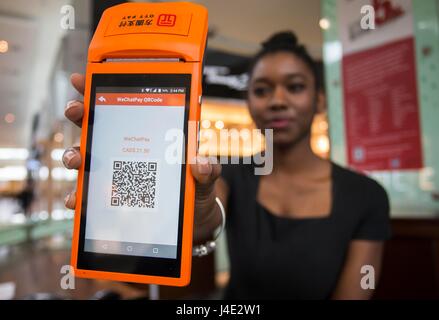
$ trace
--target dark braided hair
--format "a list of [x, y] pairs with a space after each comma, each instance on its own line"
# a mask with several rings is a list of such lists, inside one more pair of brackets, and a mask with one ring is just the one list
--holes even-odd
[[250, 64], [249, 72], [248, 73], [251, 79], [253, 72], [256, 65], [261, 59], [267, 55], [276, 53], [281, 52], [285, 52], [290, 53], [301, 59], [309, 68], [312, 72], [314, 76], [315, 80], [315, 84], [317, 91], [321, 89], [321, 84], [320, 75], [317, 63], [315, 61], [310, 55], [307, 50], [304, 46], [298, 43], [297, 36], [293, 32], [289, 31], [284, 31], [272, 35], [269, 39], [262, 43], [262, 48], [255, 56]]

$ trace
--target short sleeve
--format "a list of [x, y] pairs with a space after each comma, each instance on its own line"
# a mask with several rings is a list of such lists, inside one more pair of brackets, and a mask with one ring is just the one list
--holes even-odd
[[358, 225], [353, 235], [353, 239], [360, 240], [385, 241], [391, 237], [391, 229], [390, 208], [388, 196], [384, 188], [375, 181], [371, 180], [371, 184], [369, 190], [365, 193], [369, 196], [367, 197], [368, 204], [366, 205], [367, 209], [360, 218]]

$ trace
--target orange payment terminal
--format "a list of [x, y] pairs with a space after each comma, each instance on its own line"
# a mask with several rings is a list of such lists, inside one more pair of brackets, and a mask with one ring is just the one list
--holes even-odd
[[200, 114], [202, 71], [208, 26], [208, 11], [200, 5], [179, 2], [175, 3], [128, 3], [111, 7], [104, 12], [89, 47], [80, 152], [83, 160], [78, 174], [77, 197], [72, 246], [72, 264], [78, 277], [175, 286], [189, 285], [191, 270], [195, 183], [188, 164], [196, 155]]

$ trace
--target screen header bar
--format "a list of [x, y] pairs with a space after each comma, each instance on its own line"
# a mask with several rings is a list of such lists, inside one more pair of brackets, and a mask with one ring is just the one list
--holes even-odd
[[158, 106], [185, 106], [185, 94], [153, 94], [131, 93], [97, 93], [95, 103], [97, 105], [119, 105]]

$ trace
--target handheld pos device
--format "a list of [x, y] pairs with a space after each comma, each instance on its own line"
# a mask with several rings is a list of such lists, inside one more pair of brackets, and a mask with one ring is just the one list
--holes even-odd
[[89, 47], [80, 152], [83, 160], [78, 174], [76, 207], [71, 260], [76, 276], [129, 282], [181, 286], [189, 285], [191, 270], [195, 183], [188, 163], [196, 156], [200, 113], [202, 70], [208, 27], [208, 14], [204, 7], [190, 3], [173, 3], [128, 3], [111, 7], [104, 12]]

